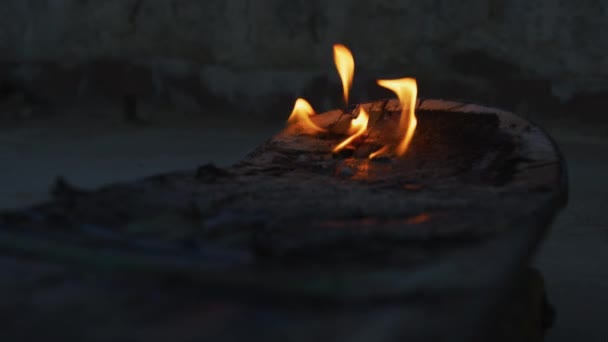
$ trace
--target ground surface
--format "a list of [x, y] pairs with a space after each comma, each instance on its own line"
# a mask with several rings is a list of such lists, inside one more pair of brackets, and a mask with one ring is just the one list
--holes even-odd
[[[144, 126], [124, 124], [117, 118], [94, 115], [85, 121], [81, 112], [74, 112], [51, 119], [0, 125], [0, 208], [14, 208], [28, 205], [47, 199], [49, 187], [57, 176], [63, 176], [76, 185], [87, 187], [95, 187], [109, 182], [129, 180], [170, 170], [190, 168], [209, 162], [226, 165], [239, 159], [282, 126], [277, 124], [236, 123], [209, 115], [203, 118], [172, 117]], [[605, 323], [608, 300], [608, 180], [608, 140], [597, 134], [587, 134], [584, 127], [579, 132], [563, 124], [550, 126], [550, 130], [561, 145], [569, 166], [571, 190], [570, 205], [560, 216], [537, 258], [537, 263], [545, 278], [550, 298], [556, 307], [558, 314], [556, 325], [549, 334], [548, 341], [604, 341], [608, 333], [608, 327]], [[0, 270], [3, 278], [15, 271], [13, 262], [2, 260]], [[3, 298], [15, 298], [24, 292], [2, 293]], [[47, 304], [53, 299], [39, 298]]]

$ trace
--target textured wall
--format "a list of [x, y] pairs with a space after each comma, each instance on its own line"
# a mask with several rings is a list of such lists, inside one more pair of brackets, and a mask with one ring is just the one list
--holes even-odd
[[[58, 61], [66, 68], [93, 60], [118, 59], [154, 60], [155, 70], [163, 74], [196, 73], [198, 81], [192, 81], [217, 96], [246, 97], [252, 93], [306, 93], [309, 88], [326, 88], [338, 81], [332, 72], [331, 45], [335, 42], [343, 42], [353, 49], [363, 79], [389, 75], [413, 75], [420, 78], [423, 94], [425, 80], [430, 94], [478, 96], [490, 101], [499, 97], [496, 93], [507, 90], [515, 100], [506, 102], [518, 104], [527, 95], [559, 101], [571, 100], [573, 96], [608, 90], [608, 7], [608, 2], [599, 0], [581, 0], [574, 2], [555, 0], [467, 0], [463, 1], [441, 0], [376, 0], [204, 0], [5, 0], [0, 3], [0, 56], [5, 61]], [[467, 91], [449, 91], [454, 88], [469, 87]]]

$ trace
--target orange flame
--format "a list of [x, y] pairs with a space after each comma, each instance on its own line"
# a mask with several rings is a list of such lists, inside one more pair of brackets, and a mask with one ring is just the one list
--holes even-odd
[[310, 118], [310, 116], [315, 115], [315, 112], [311, 105], [304, 99], [298, 98], [295, 103], [294, 107], [290, 116], [288, 119], [288, 123], [290, 127], [296, 127], [300, 129], [305, 133], [310, 133], [310, 134], [327, 131], [326, 130], [316, 125]]
[[[400, 102], [402, 109], [398, 130], [399, 135], [403, 137], [399, 144], [395, 147], [395, 152], [398, 156], [402, 156], [407, 151], [414, 134], [417, 124], [417, 119], [415, 115], [415, 108], [417, 96], [417, 84], [415, 79], [411, 78], [400, 78], [402, 79], [386, 80], [378, 80], [377, 84], [394, 92], [395, 92]], [[384, 148], [369, 156], [371, 158], [385, 152]]]
[[387, 145], [380, 149], [370, 154], [368, 158], [371, 159], [373, 159], [382, 155], [386, 154], [389, 150], [389, 146]]
[[[415, 108], [418, 90], [416, 80], [412, 78], [402, 78], [389, 80], [378, 80], [377, 84], [392, 91], [397, 95], [402, 109], [399, 123], [397, 127], [398, 142], [387, 144], [369, 155], [369, 160], [388, 153], [400, 156], [404, 155], [408, 150], [417, 126], [417, 119], [415, 115]], [[313, 122], [311, 118], [316, 113], [311, 105], [304, 99], [298, 97], [288, 121], [288, 126], [306, 134], [313, 134], [328, 131]], [[342, 83], [344, 99], [347, 105], [354, 75], [355, 63], [351, 52], [346, 46], [336, 43], [333, 47], [334, 61]], [[366, 132], [369, 124], [370, 116], [362, 107], [357, 117], [352, 120], [348, 132], [350, 136], [335, 147], [332, 152], [338, 152], [346, 147]]]
[[369, 115], [362, 107], [359, 114], [356, 118], [351, 121], [351, 128], [354, 132], [353, 134], [336, 146], [333, 150], [334, 153], [339, 151], [346, 147], [353, 141], [359, 137], [364, 134], [367, 129], [368, 124], [369, 120]]
[[333, 47], [334, 61], [342, 82], [344, 99], [346, 104], [348, 104], [349, 92], [353, 80], [354, 72], [355, 65], [353, 56], [350, 50], [345, 46], [341, 44], [335, 44]]

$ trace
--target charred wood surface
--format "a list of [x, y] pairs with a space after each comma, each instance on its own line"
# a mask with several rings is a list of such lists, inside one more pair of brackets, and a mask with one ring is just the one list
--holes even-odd
[[[245, 159], [229, 168], [204, 165], [195, 170], [160, 175], [129, 183], [111, 185], [93, 191], [74, 188], [63, 180], [53, 189], [54, 201], [23, 210], [4, 213], [0, 216], [0, 244], [4, 250], [50, 259], [165, 276], [180, 275], [227, 300], [246, 299], [248, 304], [241, 310], [253, 310], [258, 300], [279, 305], [286, 316], [283, 329], [329, 329], [327, 323], [344, 315], [346, 321], [374, 326], [383, 317], [382, 324], [394, 329], [405, 319], [421, 320], [426, 309], [435, 316], [415, 327], [399, 327], [395, 335], [416, 338], [435, 336], [437, 326], [449, 326], [461, 332], [450, 340], [462, 340], [474, 325], [483, 326], [484, 315], [508, 288], [520, 269], [525, 266], [556, 213], [566, 203], [565, 170], [557, 148], [540, 128], [508, 112], [476, 105], [434, 100], [420, 101], [417, 110], [419, 124], [410, 149], [404, 157], [366, 158], [370, 153], [399, 138], [394, 133], [400, 109], [397, 101], [389, 100], [359, 105], [370, 111], [370, 130], [345, 150], [333, 155], [332, 148], [344, 139], [349, 122], [357, 112], [337, 110], [314, 116], [312, 120], [329, 131], [318, 135], [302, 134], [294, 128], [286, 129], [250, 153]], [[326, 306], [332, 303], [369, 307], [375, 314], [364, 315], [359, 312], [325, 313], [313, 322], [309, 306]], [[231, 339], [234, 332], [211, 337]], [[300, 313], [290, 305], [309, 307]], [[393, 335], [376, 340], [393, 340]], [[461, 317], [458, 309], [467, 306]]]

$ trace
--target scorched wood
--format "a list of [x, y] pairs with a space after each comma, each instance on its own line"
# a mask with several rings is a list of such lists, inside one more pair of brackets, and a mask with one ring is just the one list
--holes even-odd
[[[405, 339], [410, 341], [467, 340], [487, 336], [480, 332], [505, 293], [509, 292], [557, 212], [566, 202], [565, 168], [555, 145], [540, 128], [508, 112], [476, 105], [438, 100], [419, 101], [417, 113], [419, 123], [409, 151], [403, 157], [383, 156], [370, 160], [369, 154], [398, 139], [391, 131], [398, 121], [399, 105], [395, 99], [363, 104], [351, 111], [334, 110], [311, 118], [327, 131], [310, 135], [289, 127], [254, 150], [244, 160], [226, 169], [207, 164], [196, 170], [159, 175], [131, 183], [113, 184], [94, 191], [79, 190], [60, 182], [53, 201], [24, 210], [4, 213], [0, 219], [0, 245], [6, 250], [91, 265], [163, 275], [180, 274], [231, 301], [238, 296], [237, 310], [280, 313], [284, 319], [280, 326], [264, 321], [249, 327], [252, 332], [270, 331], [303, 341], [314, 336], [326, 336], [328, 340], [343, 340], [351, 335], [347, 325], [363, 333], [381, 333], [375, 341]], [[344, 139], [349, 123], [362, 107], [370, 113], [370, 130], [337, 154], [331, 150]], [[200, 333], [210, 340], [239, 340], [247, 335], [237, 329]], [[274, 306], [255, 306], [261, 300]], [[359, 311], [368, 307], [368, 315]], [[334, 324], [342, 319], [344, 326]]]

